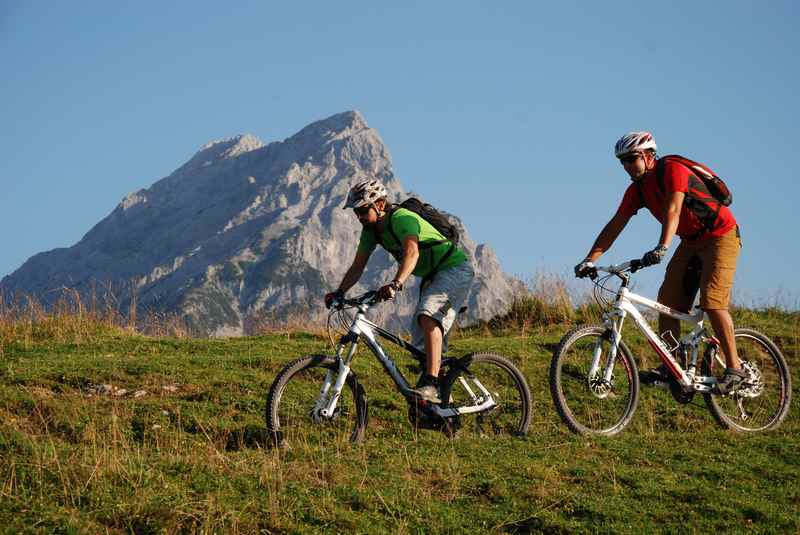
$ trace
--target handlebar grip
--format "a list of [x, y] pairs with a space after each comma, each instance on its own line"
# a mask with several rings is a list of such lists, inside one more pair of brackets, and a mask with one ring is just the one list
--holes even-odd
[[633, 259], [630, 263], [631, 273], [634, 273], [639, 270], [645, 267], [646, 267], [644, 263], [641, 259]]

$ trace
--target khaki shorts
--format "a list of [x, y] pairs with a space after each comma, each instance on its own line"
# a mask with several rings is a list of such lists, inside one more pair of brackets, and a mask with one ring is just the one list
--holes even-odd
[[686, 312], [690, 310], [698, 290], [700, 291], [700, 308], [707, 310], [728, 310], [730, 303], [730, 299], [737, 262], [741, 247], [741, 243], [738, 226], [722, 236], [703, 240], [695, 243], [681, 241], [666, 269], [665, 278], [659, 291], [658, 301], [669, 307]]
[[418, 304], [412, 319], [411, 332], [413, 345], [424, 351], [424, 333], [418, 323], [419, 316], [423, 315], [431, 317], [439, 323], [443, 332], [443, 353], [447, 352], [447, 335], [453, 325], [459, 310], [465, 302], [475, 274], [470, 262], [467, 260], [456, 266], [440, 271], [422, 287]]

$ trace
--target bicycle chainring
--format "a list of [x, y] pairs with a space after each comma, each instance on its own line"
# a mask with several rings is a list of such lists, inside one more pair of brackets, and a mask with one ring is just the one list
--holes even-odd
[[669, 382], [669, 389], [672, 396], [678, 404], [686, 404], [690, 403], [693, 399], [695, 392], [693, 389], [687, 390], [675, 380], [671, 378]]
[[426, 410], [418, 404], [411, 402], [413, 403], [409, 403], [408, 412], [408, 418], [413, 428], [435, 430], [440, 430], [444, 424], [443, 418]]

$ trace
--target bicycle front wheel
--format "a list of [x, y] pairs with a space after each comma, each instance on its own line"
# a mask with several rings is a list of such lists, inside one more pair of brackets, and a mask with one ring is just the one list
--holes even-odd
[[[736, 391], [725, 396], [705, 394], [704, 398], [707, 406], [717, 422], [725, 428], [743, 432], [755, 432], [777, 427], [785, 418], [789, 409], [791, 397], [791, 378], [785, 359], [778, 348], [767, 336], [752, 329], [736, 329], [734, 334], [737, 352], [748, 377]], [[721, 379], [725, 368], [724, 358], [716, 345], [708, 345], [705, 354], [702, 373]]]
[[317, 409], [319, 399], [328, 400], [330, 393], [322, 394], [323, 386], [328, 380], [331, 390], [339, 371], [338, 360], [333, 357], [321, 355], [314, 355], [300, 358], [288, 364], [278, 375], [271, 386], [266, 403], [266, 423], [273, 445], [283, 448], [301, 446], [312, 447], [329, 446], [347, 442], [358, 442], [363, 439], [367, 422], [367, 407], [365, 391], [351, 371], [348, 375], [333, 415], [329, 417], [322, 417]]
[[456, 427], [467, 433], [473, 433], [482, 436], [499, 436], [503, 435], [522, 436], [528, 433], [531, 417], [531, 394], [525, 378], [516, 366], [505, 357], [490, 353], [475, 353], [464, 356], [455, 363], [445, 377], [441, 387], [442, 407], [447, 408], [459, 408], [468, 409], [488, 403], [487, 408], [479, 412], [464, 414], [449, 419], [447, 423], [452, 432]]
[[[577, 327], [565, 335], [554, 353], [550, 369], [550, 390], [557, 411], [564, 422], [573, 432], [580, 434], [616, 435], [631, 421], [637, 404], [639, 392], [639, 380], [636, 365], [626, 345], [621, 342], [614, 363], [610, 381], [605, 381], [603, 374], [608, 359], [611, 346], [611, 332], [601, 325]], [[590, 374], [593, 360], [600, 366]]]

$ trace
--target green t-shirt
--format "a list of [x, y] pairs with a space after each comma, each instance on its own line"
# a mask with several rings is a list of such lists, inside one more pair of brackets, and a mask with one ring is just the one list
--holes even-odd
[[[427, 276], [451, 247], [450, 242], [442, 243], [428, 248], [424, 246], [425, 242], [445, 240], [446, 238], [428, 222], [416, 213], [404, 208], [398, 208], [392, 213], [391, 220], [392, 229], [400, 242], [396, 241], [389, 230], [387, 221], [382, 234], [383, 241], [382, 246], [399, 261], [402, 256], [402, 241], [409, 236], [417, 236], [420, 245], [419, 250], [419, 258], [412, 274], [419, 277]], [[359, 252], [373, 253], [378, 243], [373, 231], [364, 228], [361, 233], [358, 249]], [[466, 253], [458, 246], [438, 269], [439, 271], [459, 265], [467, 259]]]

